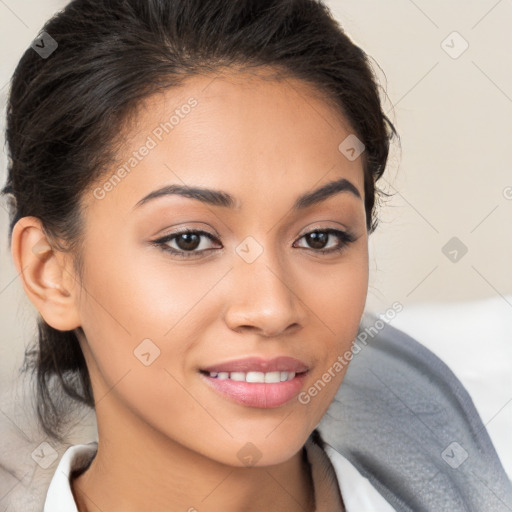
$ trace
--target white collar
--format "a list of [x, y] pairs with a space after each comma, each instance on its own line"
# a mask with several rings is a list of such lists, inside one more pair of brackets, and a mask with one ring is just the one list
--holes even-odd
[[44, 506], [43, 512], [78, 512], [78, 510], [73, 496], [70, 483], [70, 478], [72, 471], [81, 469], [87, 466], [93, 459], [97, 451], [97, 442], [94, 441], [87, 444], [82, 444], [70, 446], [65, 452], [58, 465], [49, 487]]
[[346, 512], [395, 512], [395, 510], [372, 485], [368, 479], [361, 475], [352, 463], [332, 447], [326, 443], [325, 452], [329, 458], [333, 466], [337, 476], [338, 482], [345, 506]]

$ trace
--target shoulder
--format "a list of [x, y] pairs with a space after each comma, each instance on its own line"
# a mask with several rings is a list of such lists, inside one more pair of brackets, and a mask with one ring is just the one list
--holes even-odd
[[[41, 512], [50, 484], [55, 476], [59, 461], [76, 442], [59, 443], [49, 439], [40, 428], [35, 413], [32, 389], [29, 381], [24, 378], [13, 379], [9, 386], [3, 390], [0, 396], [1, 411], [0, 418], [0, 504], [0, 510], [8, 510], [14, 512]], [[70, 429], [70, 437], [87, 440], [92, 439], [95, 431], [94, 425], [85, 431], [81, 428]], [[82, 415], [86, 410], [78, 410]], [[95, 413], [91, 412], [91, 419]]]
[[467, 510], [492, 511], [509, 510], [512, 506], [512, 486], [502, 467], [492, 443], [467, 391], [446, 365], [435, 355], [409, 336], [375, 317], [365, 316], [354, 344], [354, 355], [338, 393], [319, 426], [323, 438], [338, 452], [348, 459], [397, 510], [410, 511]]

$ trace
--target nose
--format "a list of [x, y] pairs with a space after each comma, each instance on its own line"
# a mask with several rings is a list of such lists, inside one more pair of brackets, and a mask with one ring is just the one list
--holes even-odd
[[254, 331], [266, 337], [274, 337], [295, 332], [304, 325], [307, 312], [302, 299], [298, 294], [296, 282], [294, 287], [290, 268], [275, 257], [271, 256], [270, 251], [265, 250], [254, 262], [248, 263], [241, 258], [235, 258], [234, 266], [230, 274], [230, 289], [228, 294], [229, 300], [225, 310], [224, 319], [229, 328], [237, 332]]

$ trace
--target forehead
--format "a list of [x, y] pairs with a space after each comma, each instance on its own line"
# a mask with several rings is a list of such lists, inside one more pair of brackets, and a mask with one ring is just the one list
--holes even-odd
[[[284, 198], [282, 184], [287, 183], [302, 191], [340, 176], [349, 178], [364, 196], [364, 180], [361, 158], [351, 162], [341, 153], [339, 146], [353, 131], [341, 112], [321, 91], [298, 79], [284, 76], [276, 77], [267, 71], [235, 72], [212, 75], [198, 75], [187, 79], [178, 87], [167, 89], [149, 96], [137, 109], [122, 129], [122, 138], [110, 174], [124, 166], [122, 182], [109, 193], [110, 199], [121, 194], [134, 205], [144, 192], [160, 183], [200, 184], [229, 190], [266, 192]], [[108, 171], [99, 184], [109, 179]], [[278, 195], [275, 187], [281, 188]]]
[[[131, 121], [125, 128], [126, 135], [136, 135], [141, 123], [167, 120], [166, 111], [180, 111], [192, 97], [197, 101], [199, 108], [194, 108], [194, 118], [196, 122], [205, 121], [205, 116], [214, 115], [218, 128], [228, 127], [234, 123], [254, 122], [259, 118], [266, 115], [265, 132], [270, 133], [278, 131], [279, 127], [288, 123], [288, 128], [298, 122], [293, 131], [311, 132], [317, 132], [319, 128], [323, 130], [342, 130], [350, 132], [354, 131], [342, 113], [342, 107], [325, 91], [312, 84], [294, 77], [259, 68], [251, 71], [225, 71], [214, 74], [197, 75], [186, 78], [178, 86], [151, 94], [140, 103]], [[254, 128], [261, 128], [261, 124], [255, 124]]]

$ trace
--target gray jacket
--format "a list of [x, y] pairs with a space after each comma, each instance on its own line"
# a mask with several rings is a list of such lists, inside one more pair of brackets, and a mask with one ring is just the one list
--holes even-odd
[[[398, 512], [512, 512], [512, 485], [501, 464], [485, 428], [465, 388], [445, 364], [435, 355], [403, 332], [386, 323], [378, 333], [367, 337], [366, 344], [356, 341], [359, 348], [350, 363], [344, 380], [334, 400], [317, 429], [324, 440], [352, 462]], [[361, 325], [359, 333], [377, 322], [368, 315]], [[463, 340], [453, 340], [462, 344]]]

